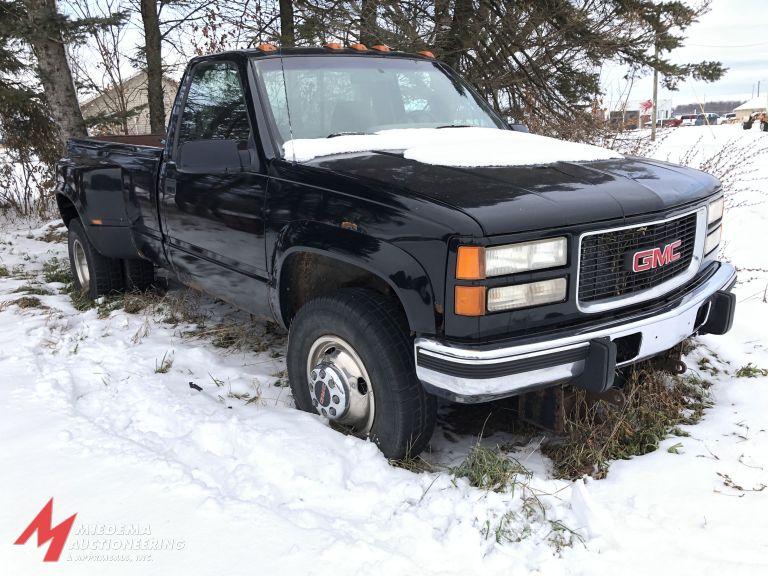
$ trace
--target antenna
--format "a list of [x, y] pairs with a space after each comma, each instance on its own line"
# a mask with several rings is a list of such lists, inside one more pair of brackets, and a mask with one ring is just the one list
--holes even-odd
[[[280, 62], [282, 74], [283, 82], [283, 88], [286, 100], [286, 109], [288, 118], [289, 126], [289, 132], [291, 141], [295, 140], [294, 139], [292, 127], [292, 122], [289, 102], [287, 90], [287, 84], [284, 65], [284, 60], [281, 54], [280, 57]], [[292, 145], [291, 151], [292, 149], [293, 162], [296, 163], [295, 145]]]

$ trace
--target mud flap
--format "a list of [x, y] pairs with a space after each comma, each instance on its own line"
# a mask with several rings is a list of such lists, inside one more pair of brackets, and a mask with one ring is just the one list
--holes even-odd
[[711, 300], [710, 309], [707, 320], [699, 330], [699, 334], [708, 334], [721, 335], [726, 333], [731, 329], [735, 313], [736, 297], [733, 293], [725, 291], [718, 291]]
[[575, 387], [584, 389], [590, 392], [599, 393], [605, 392], [612, 387], [614, 381], [616, 366], [616, 345], [608, 338], [601, 338], [590, 341], [590, 345], [582, 373], [570, 383]]

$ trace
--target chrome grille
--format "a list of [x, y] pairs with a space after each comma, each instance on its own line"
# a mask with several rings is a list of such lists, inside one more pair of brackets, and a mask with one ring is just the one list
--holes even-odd
[[[582, 238], [580, 258], [578, 296], [580, 302], [587, 304], [638, 293], [661, 285], [684, 272], [690, 267], [696, 243], [697, 213], [692, 213], [672, 220], [586, 235]], [[640, 250], [663, 247], [677, 240], [682, 241], [678, 251], [681, 257], [677, 260], [645, 271], [635, 272], [631, 270], [631, 255]]]

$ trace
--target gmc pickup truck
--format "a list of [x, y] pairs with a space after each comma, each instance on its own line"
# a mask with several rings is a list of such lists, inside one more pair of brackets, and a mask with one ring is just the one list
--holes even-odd
[[173, 107], [166, 135], [73, 139], [57, 169], [57, 204], [69, 231], [69, 250], [75, 285], [91, 297], [152, 285], [156, 266], [166, 269], [183, 283], [256, 314], [273, 318], [289, 332], [287, 363], [293, 398], [298, 409], [320, 414], [347, 432], [373, 439], [388, 458], [415, 455], [426, 447], [434, 427], [437, 397], [464, 403], [482, 402], [568, 384], [599, 393], [612, 387], [617, 369], [663, 353], [694, 333], [724, 334], [732, 327], [734, 267], [717, 259], [724, 205], [719, 180], [696, 170], [524, 132], [506, 124], [481, 95], [429, 53], [409, 54], [378, 47], [328, 45], [322, 48], [280, 49], [271, 45], [196, 58], [189, 63]]

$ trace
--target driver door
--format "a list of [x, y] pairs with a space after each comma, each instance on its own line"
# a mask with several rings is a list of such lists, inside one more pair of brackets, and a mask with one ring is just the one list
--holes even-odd
[[182, 281], [255, 313], [266, 313], [266, 272], [264, 230], [264, 208], [267, 186], [267, 178], [256, 146], [255, 125], [249, 115], [244, 87], [245, 71], [235, 61], [212, 60], [201, 62], [191, 71], [177, 129], [172, 157], [165, 165], [162, 206], [168, 251], [174, 270]]

